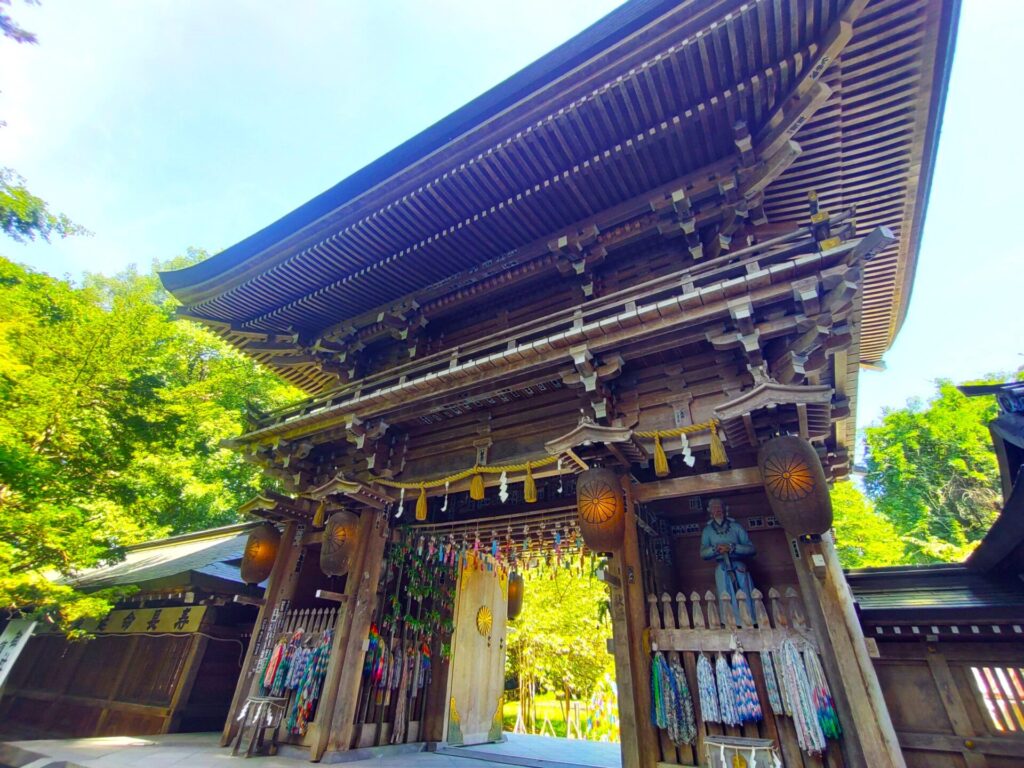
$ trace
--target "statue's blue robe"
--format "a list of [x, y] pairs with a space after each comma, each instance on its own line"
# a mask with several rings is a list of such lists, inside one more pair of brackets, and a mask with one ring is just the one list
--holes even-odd
[[[706, 560], [716, 560], [718, 564], [715, 571], [716, 589], [721, 609], [721, 595], [729, 594], [736, 622], [741, 622], [736, 592], [742, 590], [746, 595], [751, 618], [754, 619], [753, 601], [750, 596], [754, 586], [750, 575], [744, 560], [756, 554], [756, 550], [744, 528], [731, 517], [726, 517], [721, 526], [716, 525], [713, 520], [708, 522], [703, 531], [701, 541], [701, 557]], [[722, 544], [730, 545], [731, 550], [727, 556], [718, 553], [717, 547]], [[735, 576], [735, 583], [730, 573], [730, 569]]]

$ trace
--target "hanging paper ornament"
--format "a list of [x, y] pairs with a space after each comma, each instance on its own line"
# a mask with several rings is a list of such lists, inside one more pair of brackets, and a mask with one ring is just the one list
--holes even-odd
[[731, 670], [724, 655], [718, 654], [715, 667], [721, 722], [726, 725], [741, 725]]
[[441, 513], [447, 511], [448, 505], [448, 496], [450, 484], [450, 481], [445, 481], [445, 490], [443, 503], [440, 509]]
[[524, 482], [524, 501], [528, 503], [535, 503], [537, 500], [537, 487], [532, 472], [532, 465], [527, 462], [527, 473]]
[[683, 462], [692, 468], [695, 464], [696, 460], [691, 450], [687, 436], [684, 432], [681, 436], [681, 445]]
[[761, 650], [760, 655], [764, 678], [770, 707], [774, 715], [780, 716], [785, 714], [784, 707], [778, 683], [778, 679], [775, 671], [772, 653], [767, 650]]
[[324, 574], [331, 576], [340, 576], [348, 573], [356, 550], [357, 528], [359, 518], [353, 513], [346, 511], [339, 511], [331, 515], [327, 520], [324, 531], [320, 554], [320, 567]]
[[240, 566], [240, 574], [243, 581], [247, 584], [258, 584], [270, 575], [280, 547], [281, 535], [277, 528], [269, 522], [265, 522], [251, 531], [248, 537]]
[[507, 479], [507, 472], [503, 471], [500, 476], [498, 497], [502, 503], [506, 503], [509, 497]]
[[577, 512], [581, 531], [584, 539], [589, 547], [596, 552], [608, 552], [620, 547], [625, 531], [625, 507], [624, 500], [617, 476], [613, 470], [605, 468], [596, 468], [583, 471], [577, 479]]
[[752, 673], [744, 655], [740, 650], [735, 650], [732, 656], [732, 679], [739, 718], [743, 723], [760, 721], [763, 717], [762, 709], [758, 697]]
[[676, 744], [691, 744], [696, 737], [696, 724], [692, 697], [686, 677], [685, 671], [676, 654], [670, 664], [675, 681], [677, 717], [679, 725], [679, 731], [673, 739]]
[[783, 675], [785, 679], [785, 686], [791, 699], [794, 725], [799, 745], [802, 751], [812, 755], [821, 755], [825, 750], [827, 745], [815, 707], [812, 687], [802, 658], [793, 641], [788, 639], [783, 641], [781, 650]]
[[557, 491], [559, 495], [562, 495], [564, 487], [563, 483], [562, 468], [562, 458], [560, 455], [557, 459], [556, 466], [559, 478], [559, 481]]
[[826, 738], [838, 739], [841, 735], [842, 731], [826, 679], [817, 654], [812, 650], [808, 648], [803, 651], [804, 661], [809, 681], [812, 687], [812, 695], [820, 726]]
[[697, 665], [698, 697], [702, 721], [708, 722], [721, 722], [721, 717], [718, 699], [718, 693], [711, 661], [702, 651], [699, 656]]
[[398, 509], [395, 515], [396, 519], [401, 517], [404, 511], [404, 505], [405, 489], [403, 486], [400, 490], [398, 505]]

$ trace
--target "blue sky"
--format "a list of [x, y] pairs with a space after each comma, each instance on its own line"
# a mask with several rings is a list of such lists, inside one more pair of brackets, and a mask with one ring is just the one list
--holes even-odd
[[[266, 0], [45, 0], [41, 8], [14, 2], [14, 18], [40, 37], [38, 47], [0, 42], [0, 118], [9, 124], [0, 131], [0, 162], [27, 177], [31, 189], [95, 233], [93, 237], [24, 246], [0, 241], [0, 253], [53, 274], [77, 277], [84, 271], [116, 272], [132, 262], [145, 267], [197, 245], [213, 252], [235, 243], [330, 186], [575, 34], [616, 6], [616, 0], [517, 0], [515, 4], [445, 0], [332, 1], [283, 3]], [[1024, 176], [1024, 156], [1018, 144], [1024, 113], [1016, 84], [1024, 4], [1013, 0], [965, 0], [936, 171], [908, 319], [887, 358], [886, 373], [862, 372], [857, 422], [861, 427], [877, 418], [883, 406], [900, 406], [910, 397], [927, 397], [936, 378], [965, 379], [1024, 365], [1021, 276], [1024, 271], [1024, 244], [1015, 234], [1017, 181]]]

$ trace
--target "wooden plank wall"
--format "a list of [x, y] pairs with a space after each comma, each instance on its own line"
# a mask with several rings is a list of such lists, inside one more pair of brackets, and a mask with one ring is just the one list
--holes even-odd
[[1005, 718], [1024, 717], [1024, 689], [1019, 690], [1011, 679], [1011, 693], [1016, 693], [1016, 705], [1006, 693], [992, 697], [997, 714], [990, 714], [982, 692], [974, 679], [972, 668], [1014, 668], [1017, 672], [1016, 681], [1024, 682], [1024, 641], [977, 642], [969, 640], [947, 642], [907, 641], [879, 642], [879, 656], [874, 663], [908, 768], [1018, 768], [1024, 764], [1024, 730], [1009, 731]]
[[174, 701], [175, 693], [184, 680], [185, 665], [192, 645], [199, 637], [101, 636], [84, 643], [68, 643], [61, 635], [35, 636], [27, 645], [8, 682], [0, 709], [0, 719], [6, 723], [6, 730], [42, 735], [73, 737], [149, 734], [164, 732], [183, 701]]

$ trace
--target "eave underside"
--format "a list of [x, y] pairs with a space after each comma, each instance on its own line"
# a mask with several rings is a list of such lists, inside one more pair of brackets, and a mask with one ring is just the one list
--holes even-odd
[[[338, 382], [315, 364], [276, 365], [279, 355], [257, 350], [261, 340], [279, 333], [307, 346], [327, 328], [377, 314], [423, 293], [443, 297], [452, 273], [470, 274], [502, 256], [520, 269], [549, 256], [548, 240], [572, 234], [627, 202], [711, 166], [733, 163], [738, 149], [733, 126], [742, 119], [749, 127], [754, 146], [769, 156], [782, 145], [774, 131], [803, 104], [806, 116], [793, 122], [802, 154], [750, 204], [776, 225], [806, 221], [808, 190], [818, 191], [823, 207], [856, 206], [859, 233], [884, 224], [899, 236], [897, 243], [865, 266], [862, 315], [856, 334], [859, 346], [848, 351], [848, 395], [855, 395], [857, 364], [880, 359], [896, 332], [909, 295], [940, 102], [949, 51], [948, 40], [956, 3], [873, 0], [865, 9], [839, 0], [710, 4], [698, 11], [683, 5], [570, 74], [531, 95], [512, 110], [453, 140], [448, 148], [381, 184], [377, 191], [347, 202], [302, 236], [253, 260], [253, 270], [232, 282], [212, 281], [176, 291], [188, 315], [211, 323], [224, 337], [309, 392], [328, 391]], [[853, 37], [847, 42], [843, 14], [853, 20]]]

